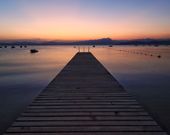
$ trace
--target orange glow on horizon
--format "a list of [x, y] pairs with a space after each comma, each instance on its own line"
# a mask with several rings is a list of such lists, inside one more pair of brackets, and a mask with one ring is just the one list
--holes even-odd
[[19, 34], [8, 36], [11, 34], [9, 34], [5, 36], [3, 35], [2, 37], [0, 34], [0, 40], [14, 40], [31, 39], [35, 39], [48, 40], [71, 41], [89, 40], [92, 40], [104, 38], [110, 38], [114, 40], [125, 40], [142, 39], [148, 38], [157, 39], [170, 39], [170, 34], [158, 35], [160, 34], [146, 35], [118, 35], [112, 36], [114, 35], [104, 35], [104, 34], [100, 36], [100, 35], [94, 36], [96, 35], [88, 34], [91, 36], [76, 35], [78, 36], [69, 36], [67, 37], [63, 36], [59, 35], [61, 36], [49, 35], [43, 35], [42, 37], [41, 33], [39, 36], [37, 35], [34, 36], [32, 33], [32, 35], [26, 34], [19, 35]]
[[158, 27], [151, 24], [142, 24], [139, 22], [133, 22], [133, 20], [130, 22], [124, 22], [123, 20], [118, 22], [110, 21], [98, 22], [98, 20], [91, 20], [88, 18], [73, 17], [75, 18], [63, 18], [59, 21], [54, 19], [49, 18], [46, 22], [44, 19], [36, 20], [35, 22], [20, 24], [6, 24], [6, 25], [2, 27], [0, 34], [0, 39], [36, 39], [57, 40], [81, 40], [96, 39], [109, 37], [113, 39], [129, 39], [150, 38], [170, 38], [170, 28], [167, 28], [167, 26]]

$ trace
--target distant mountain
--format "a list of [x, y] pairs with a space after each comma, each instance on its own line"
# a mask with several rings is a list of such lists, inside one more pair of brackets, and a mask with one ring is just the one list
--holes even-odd
[[128, 40], [113, 40], [109, 38], [101, 38], [103, 39], [90, 40], [74, 41], [48, 41], [36, 39], [30, 40], [6, 40], [0, 41], [0, 45], [170, 45], [170, 39], [148, 39], [150, 38], [144, 39]]
[[106, 45], [113, 44], [113, 40], [109, 38], [103, 38], [101, 39], [93, 40], [89, 40], [83, 41], [73, 42], [74, 44], [78, 44], [83, 45], [81, 44], [90, 45], [94, 45], [92, 44], [99, 45]]

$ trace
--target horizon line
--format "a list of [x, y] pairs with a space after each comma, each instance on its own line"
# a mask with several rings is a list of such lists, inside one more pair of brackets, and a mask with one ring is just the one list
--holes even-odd
[[0, 41], [17, 41], [21, 40], [19, 41], [24, 40], [34, 40], [37, 41], [35, 40], [39, 41], [37, 40], [42, 41], [50, 41], [63, 42], [67, 42], [80, 41], [95, 40], [105, 39], [118, 40], [116, 41], [121, 40], [119, 41], [128, 40], [142, 40], [146, 39], [161, 40], [170, 40], [170, 37], [166, 37], [156, 38], [151, 37], [137, 38], [128, 38], [116, 39], [108, 37], [105, 37], [101, 38], [97, 38], [89, 39], [91, 38], [87, 39], [75, 39], [71, 40], [67, 39], [66, 40], [62, 39], [52, 39], [38, 38], [17, 38], [19, 39], [12, 38], [0, 39]]

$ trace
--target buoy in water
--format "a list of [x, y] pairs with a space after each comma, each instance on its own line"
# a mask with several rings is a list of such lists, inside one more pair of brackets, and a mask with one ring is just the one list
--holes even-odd
[[161, 55], [156, 56], [159, 58], [161, 58]]

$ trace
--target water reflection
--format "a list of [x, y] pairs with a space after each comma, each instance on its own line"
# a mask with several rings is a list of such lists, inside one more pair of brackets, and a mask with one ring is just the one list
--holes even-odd
[[[163, 47], [133, 46], [115, 46], [111, 47], [95, 46], [96, 47], [91, 46], [90, 50], [104, 65], [128, 91], [130, 93], [136, 97], [138, 101], [145, 105], [146, 108], [159, 120], [170, 130], [170, 109], [169, 105], [170, 103], [169, 99], [170, 95], [170, 82], [169, 84], [170, 76], [170, 47]], [[19, 113], [23, 111], [27, 104], [29, 104], [32, 100], [55, 76], [65, 65], [74, 55], [78, 51], [78, 47], [74, 46], [38, 46], [34, 47], [40, 51], [35, 54], [30, 54], [29, 50], [33, 47], [29, 46], [26, 48], [21, 48], [16, 46], [16, 47], [12, 49], [9, 47], [0, 49], [0, 108], [1, 106], [0, 115], [0, 130], [3, 131], [16, 118]], [[156, 57], [160, 54], [161, 58]], [[85, 48], [86, 52], [89, 49]], [[80, 50], [83, 51], [84, 49]]]
[[44, 47], [36, 47], [40, 52], [36, 54], [30, 54], [30, 47], [22, 49], [18, 47], [14, 49], [6, 48], [0, 49], [0, 109], [0, 134], [5, 130], [18, 115], [21, 112], [25, 109], [26, 105], [28, 105], [37, 94], [48, 84], [73, 56], [77, 51], [71, 47], [67, 46], [63, 47], [50, 47], [52, 46]]
[[[170, 132], [170, 106], [169, 108], [170, 102], [169, 98], [170, 96], [170, 82], [169, 84], [170, 76], [170, 47], [134, 47], [128, 46], [118, 47], [119, 46], [111, 48], [113, 49], [107, 48], [99, 47], [92, 51], [95, 55], [107, 68], [116, 78], [128, 91], [130, 93], [136, 97], [138, 101], [144, 105], [146, 109], [150, 111], [158, 121], [164, 125]], [[129, 53], [122, 51], [116, 51], [118, 50], [127, 50], [131, 52], [139, 52], [152, 54], [156, 56], [160, 55], [163, 56], [160, 60], [156, 57], [151, 57], [148, 55], [141, 55], [133, 53]]]

